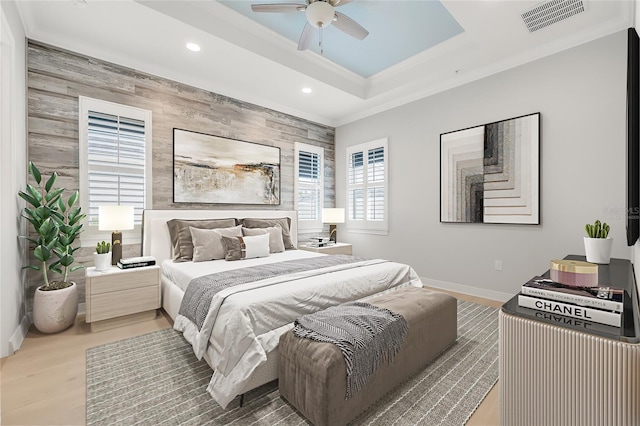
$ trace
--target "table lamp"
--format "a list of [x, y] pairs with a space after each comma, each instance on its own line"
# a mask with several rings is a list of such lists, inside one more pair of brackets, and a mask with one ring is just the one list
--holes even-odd
[[345, 208], [322, 208], [322, 222], [330, 224], [330, 240], [336, 243], [337, 241], [337, 235], [336, 224], [345, 222]]
[[112, 265], [116, 265], [118, 261], [122, 258], [122, 231], [134, 229], [134, 210], [133, 206], [115, 205], [109, 206], [99, 206], [99, 231], [112, 231]]

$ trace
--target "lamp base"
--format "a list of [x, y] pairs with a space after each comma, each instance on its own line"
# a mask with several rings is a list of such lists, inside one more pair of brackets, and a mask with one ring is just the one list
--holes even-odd
[[337, 225], [333, 224], [331, 224], [329, 225], [330, 233], [330, 238], [329, 236], [331, 242], [336, 243], [337, 241]]
[[116, 231], [112, 233], [112, 265], [116, 265], [118, 261], [122, 260], [122, 232]]

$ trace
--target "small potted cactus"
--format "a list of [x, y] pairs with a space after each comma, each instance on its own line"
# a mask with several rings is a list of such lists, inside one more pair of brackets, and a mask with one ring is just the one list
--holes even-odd
[[587, 237], [584, 237], [585, 250], [586, 254], [586, 261], [599, 264], [609, 264], [610, 261], [613, 239], [609, 237], [610, 226], [606, 223], [602, 223], [597, 219], [594, 224], [588, 224], [584, 227], [587, 233]]
[[96, 247], [96, 251], [94, 254], [94, 261], [95, 267], [97, 271], [104, 271], [108, 270], [111, 266], [111, 258], [110, 249], [111, 244], [107, 242], [103, 241], [98, 243]]

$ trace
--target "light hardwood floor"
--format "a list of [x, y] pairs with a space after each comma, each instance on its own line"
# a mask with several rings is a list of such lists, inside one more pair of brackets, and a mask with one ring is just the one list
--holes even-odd
[[[170, 327], [171, 319], [165, 314], [159, 314], [155, 320], [145, 321], [136, 324], [95, 333], [91, 333], [89, 327], [84, 321], [84, 315], [79, 315], [74, 326], [61, 333], [50, 335], [44, 335], [38, 332], [32, 327], [21, 348], [12, 356], [2, 359], [0, 365], [0, 425], [85, 425], [86, 379], [85, 371], [86, 363], [85, 353], [88, 348]], [[498, 393], [496, 384], [466, 425], [470, 426], [491, 426], [498, 425]], [[503, 303], [455, 293], [450, 293], [459, 298], [496, 307]]]

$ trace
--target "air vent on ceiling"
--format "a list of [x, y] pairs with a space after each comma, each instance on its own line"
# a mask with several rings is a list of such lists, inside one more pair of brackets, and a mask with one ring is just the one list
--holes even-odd
[[583, 0], [552, 0], [538, 5], [523, 13], [521, 16], [530, 32], [533, 32], [558, 22], [585, 11]]

